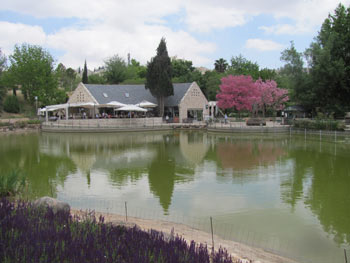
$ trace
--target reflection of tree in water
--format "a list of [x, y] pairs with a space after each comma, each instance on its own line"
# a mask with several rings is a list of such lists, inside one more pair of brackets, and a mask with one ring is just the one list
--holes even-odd
[[158, 197], [161, 205], [165, 214], [168, 214], [168, 210], [170, 206], [175, 184], [187, 182], [193, 180], [193, 178], [188, 176], [195, 174], [193, 168], [188, 167], [186, 163], [181, 163], [181, 160], [176, 160], [174, 152], [175, 152], [179, 149], [173, 145], [177, 144], [173, 141], [174, 137], [169, 140], [169, 137], [165, 136], [163, 142], [157, 144], [157, 155], [148, 168], [148, 174], [150, 189], [153, 194]]
[[234, 141], [232, 142], [221, 142], [217, 144], [217, 154], [220, 161], [224, 169], [231, 168], [240, 171], [253, 169], [259, 166], [267, 165], [272, 164], [278, 160], [285, 152], [280, 146], [272, 142], [249, 141]]
[[68, 158], [64, 156], [56, 156], [45, 153], [41, 153], [39, 150], [39, 138], [38, 134], [27, 134], [25, 135], [16, 135], [16, 137], [9, 137], [1, 142], [0, 154], [2, 157], [0, 160], [1, 173], [7, 173], [14, 169], [19, 169], [26, 177], [28, 181], [28, 185], [29, 197], [45, 196], [47, 195], [52, 196], [56, 196], [56, 184], [63, 184], [68, 174], [72, 172], [76, 169], [74, 163]]
[[[290, 152], [289, 156], [294, 162], [293, 174], [286, 180], [281, 185], [282, 198], [285, 202], [294, 206], [298, 200], [302, 198], [304, 193], [304, 202], [318, 218], [324, 229], [328, 233], [334, 235], [335, 242], [339, 244], [350, 243], [350, 222], [349, 218], [350, 196], [349, 192], [350, 178], [349, 148], [335, 155], [329, 152], [334, 145], [330, 144], [325, 144], [322, 153], [319, 149], [319, 143], [308, 142], [306, 150], [296, 146]], [[312, 179], [308, 190], [303, 190], [303, 183], [308, 176]]]

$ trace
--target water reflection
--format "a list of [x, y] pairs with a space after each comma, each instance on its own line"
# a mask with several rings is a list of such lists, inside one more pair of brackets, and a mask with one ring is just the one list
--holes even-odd
[[68, 175], [76, 170], [76, 167], [73, 161], [65, 155], [58, 155], [45, 151], [41, 151], [39, 148], [39, 137], [35, 134], [23, 135], [6, 135], [1, 137], [0, 150], [0, 174], [6, 174], [13, 170], [18, 170], [26, 176], [29, 182], [28, 188], [26, 191], [30, 198], [47, 195], [52, 196], [56, 196], [56, 185], [63, 185], [65, 180]]
[[293, 139], [293, 147], [290, 148], [288, 158], [293, 167], [291, 175], [281, 182], [281, 188], [282, 200], [287, 203], [293, 208], [299, 200], [303, 200], [304, 204], [315, 214], [326, 232], [334, 237], [334, 241], [338, 244], [350, 244], [350, 229], [349, 218], [350, 196], [349, 194], [350, 176], [349, 150], [346, 146], [338, 149], [336, 156], [333, 150], [334, 144], [328, 143], [323, 143], [320, 151], [320, 142], [308, 142], [306, 146], [303, 140]]
[[[150, 204], [149, 200], [140, 200], [136, 198], [151, 198], [164, 214], [170, 214], [175, 204], [177, 211], [186, 210], [191, 216], [198, 216], [187, 211], [196, 210], [197, 214], [204, 210], [219, 214], [223, 212], [222, 208], [232, 207], [232, 220], [237, 220], [235, 208], [254, 211], [257, 215], [251, 218], [252, 222], [258, 217], [268, 220], [271, 213], [264, 214], [263, 210], [280, 209], [289, 213], [282, 218], [290, 218], [290, 223], [302, 218], [303, 223], [311, 217], [315, 219], [337, 244], [345, 244], [350, 242], [350, 225], [349, 217], [350, 197], [349, 192], [350, 178], [349, 145], [336, 144], [317, 141], [306, 141], [301, 138], [285, 136], [252, 136], [212, 134], [197, 132], [171, 132], [115, 134], [34, 134], [2, 136], [0, 143], [0, 173], [6, 173], [18, 167], [28, 175], [30, 197], [49, 195], [57, 196], [57, 191], [69, 192], [68, 188], [82, 190], [83, 195], [95, 194], [105, 198], [118, 199], [126, 190], [129, 198], [137, 195], [136, 191], [143, 191], [143, 194], [133, 198], [143, 204]], [[281, 229], [290, 227], [280, 220]], [[311, 211], [313, 215], [305, 216], [305, 210]], [[96, 185], [103, 189], [96, 193]], [[217, 200], [221, 200], [223, 204], [217, 204]], [[137, 186], [137, 190], [129, 190]], [[106, 190], [110, 195], [104, 195]], [[247, 222], [246, 217], [241, 220]]]
[[112, 134], [105, 135], [101, 134], [43, 134], [40, 138], [40, 151], [58, 157], [66, 156], [72, 160], [80, 173], [85, 175], [87, 183], [90, 187], [91, 181], [91, 173], [98, 171], [106, 172], [108, 174], [111, 184], [121, 189], [124, 186], [130, 183], [135, 183], [145, 176], [147, 176], [149, 185], [149, 190], [159, 201], [165, 214], [168, 214], [168, 210], [170, 206], [174, 188], [177, 183], [192, 182], [195, 166], [201, 162], [204, 158], [208, 149], [205, 133], [175, 133], [163, 132], [158, 133]]

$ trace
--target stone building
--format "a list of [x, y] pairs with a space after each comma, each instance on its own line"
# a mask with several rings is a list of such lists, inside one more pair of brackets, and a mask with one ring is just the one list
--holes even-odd
[[[80, 83], [68, 100], [68, 104], [87, 103], [92, 103], [95, 105], [94, 110], [98, 109], [111, 102], [117, 102], [125, 104], [137, 104], [145, 101], [157, 104], [157, 99], [153, 96], [149, 90], [145, 89], [145, 85], [108, 85], [86, 84]], [[209, 116], [209, 109], [208, 102], [197, 83], [193, 82], [194, 83], [177, 83], [173, 84], [174, 88], [174, 95], [165, 98], [165, 117], [167, 114], [169, 118], [183, 122], [189, 120], [202, 120]], [[90, 118], [94, 116], [94, 113], [91, 109], [88, 113]]]

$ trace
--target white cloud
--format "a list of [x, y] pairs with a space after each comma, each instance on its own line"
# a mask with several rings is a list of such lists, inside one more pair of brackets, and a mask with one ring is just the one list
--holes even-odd
[[[102, 65], [104, 59], [115, 54], [123, 56], [130, 52], [131, 56], [144, 63], [155, 55], [155, 51], [161, 37], [166, 37], [168, 45], [168, 51], [171, 56], [177, 56], [192, 60], [195, 65], [209, 65], [209, 57], [217, 48], [214, 42], [202, 41], [192, 33], [208, 33], [214, 30], [242, 26], [255, 16], [263, 14], [275, 17], [277, 21], [287, 18], [291, 20], [290, 25], [285, 22], [275, 25], [263, 26], [259, 28], [269, 34], [292, 34], [309, 33], [321, 24], [329, 12], [333, 12], [337, 5], [333, 0], [268, 0], [264, 1], [252, 0], [222, 0], [218, 1], [210, 0], [174, 0], [165, 2], [160, 0], [130, 0], [126, 1], [118, 0], [102, 0], [98, 1], [88, 0], [45, 0], [13, 0], [2, 3], [0, 10], [8, 10], [40, 18], [74, 18], [78, 19], [78, 25], [70, 25], [47, 36], [41, 27], [4, 22], [0, 22], [0, 45], [7, 54], [12, 51], [15, 43], [26, 42], [60, 50], [64, 53], [58, 60], [63, 63], [73, 67], [81, 66], [86, 57], [89, 67], [96, 67]], [[252, 48], [264, 51], [269, 50], [279, 50], [284, 46], [272, 41], [257, 39], [249, 39], [246, 43], [246, 48]], [[172, 30], [172, 26], [179, 28], [176, 24], [168, 24], [167, 17], [172, 15], [180, 16], [181, 29]], [[343, 0], [342, 3], [346, 5], [350, 4], [350, 0]]]
[[14, 45], [24, 43], [24, 42], [37, 45], [41, 45], [45, 44], [46, 38], [45, 33], [41, 27], [37, 26], [33, 26], [17, 23], [12, 23], [0, 21], [0, 36], [1, 34], [0, 42], [0, 46], [5, 54], [9, 54], [13, 52]]
[[256, 39], [249, 39], [246, 41], [245, 48], [251, 49], [255, 49], [261, 51], [278, 51], [284, 48], [285, 47], [281, 44], [270, 40]]

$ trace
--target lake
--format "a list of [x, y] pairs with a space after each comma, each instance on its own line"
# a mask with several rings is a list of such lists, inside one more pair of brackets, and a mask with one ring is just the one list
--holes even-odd
[[349, 249], [350, 235], [350, 139], [330, 136], [322, 138], [318, 136], [261, 134], [257, 135], [208, 133], [204, 131], [161, 132], [104, 134], [71, 134], [37, 133], [0, 135], [0, 173], [5, 174], [16, 168], [25, 174], [28, 180], [26, 196], [31, 199], [47, 195], [69, 202], [73, 208], [89, 208], [107, 212], [124, 213], [126, 204], [129, 215], [184, 223], [209, 232], [209, 217], [213, 218], [214, 232], [223, 237], [256, 246], [306, 262], [344, 262], [344, 248]]

